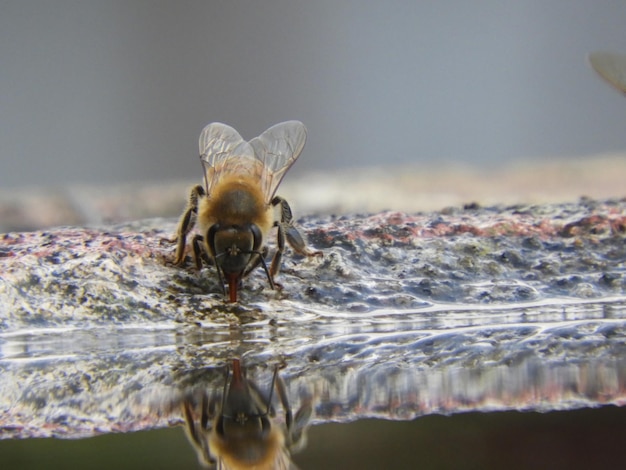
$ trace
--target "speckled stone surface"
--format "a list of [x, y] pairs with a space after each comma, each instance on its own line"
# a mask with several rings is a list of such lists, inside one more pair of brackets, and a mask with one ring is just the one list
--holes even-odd
[[189, 262], [187, 268], [172, 267], [174, 220], [151, 219], [125, 225], [102, 228], [62, 228], [40, 232], [10, 233], [0, 236], [0, 257], [1, 281], [0, 330], [7, 331], [32, 327], [83, 326], [138, 323], [155, 324], [165, 321], [228, 323], [273, 317], [288, 319], [298, 311], [359, 314], [388, 310], [415, 310], [442, 303], [473, 304], [530, 302], [560, 296], [585, 299], [623, 295], [626, 283], [624, 276], [626, 201], [594, 201], [586, 199], [573, 204], [481, 208], [473, 205], [439, 212], [410, 214], [389, 211], [376, 214], [300, 219], [299, 224], [307, 234], [311, 246], [324, 252], [323, 259], [303, 259], [288, 251], [279, 281], [284, 288], [272, 292], [260, 268], [245, 280], [239, 305], [226, 305], [214, 268], [210, 266], [198, 273]]

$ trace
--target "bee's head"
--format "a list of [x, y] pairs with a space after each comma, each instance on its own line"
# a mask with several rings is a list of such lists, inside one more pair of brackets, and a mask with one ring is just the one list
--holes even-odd
[[259, 228], [255, 224], [239, 225], [232, 225], [225, 227], [221, 227], [216, 224], [211, 227], [208, 231], [206, 239], [212, 255], [215, 260], [217, 269], [221, 269], [226, 279], [229, 289], [229, 300], [234, 303], [237, 299], [237, 292], [238, 286], [254, 253], [258, 253], [261, 243], [261, 236]]
[[253, 387], [244, 376], [239, 360], [234, 360], [232, 374], [224, 392], [221, 412], [215, 423], [214, 431], [219, 438], [221, 447], [227, 448], [236, 456], [238, 461], [251, 463], [262, 461], [268, 452], [268, 442], [272, 428], [272, 424], [269, 418], [269, 402], [265, 403], [260, 395], [254, 391]]
[[244, 374], [239, 360], [235, 359], [233, 362], [233, 366], [231, 379], [228, 385], [228, 390], [226, 394], [223, 398], [223, 403], [221, 412], [223, 422], [221, 431], [231, 437], [243, 436], [251, 433], [260, 435], [264, 433], [269, 426], [267, 404], [263, 402], [261, 397], [256, 395]]

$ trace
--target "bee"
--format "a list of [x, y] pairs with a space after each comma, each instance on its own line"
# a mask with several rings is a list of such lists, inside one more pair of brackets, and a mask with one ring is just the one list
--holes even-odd
[[588, 55], [588, 60], [593, 69], [607, 82], [621, 93], [626, 94], [626, 56], [611, 53], [595, 52]]
[[[187, 206], [180, 219], [177, 231], [177, 245], [174, 263], [181, 266], [184, 262], [187, 236], [196, 224], [200, 232], [192, 238], [193, 257], [197, 268], [201, 269], [202, 261], [215, 265], [224, 294], [224, 278], [228, 285], [229, 301], [237, 302], [237, 291], [243, 278], [259, 265], [264, 269], [271, 289], [275, 288], [274, 278], [279, 271], [286, 240], [297, 253], [307, 256], [320, 256], [322, 252], [310, 250], [294, 225], [292, 211], [286, 200], [274, 194], [285, 174], [300, 155], [306, 140], [306, 129], [300, 121], [287, 121], [273, 126], [257, 137], [248, 142], [244, 141], [236, 130], [222, 123], [211, 123], [202, 130], [199, 141], [200, 158], [204, 171], [204, 186], [196, 185], [191, 189]], [[268, 250], [265, 244], [272, 227], [277, 227], [277, 248], [269, 268], [265, 260]]]
[[[286, 388], [275, 367], [269, 395], [266, 399], [255, 383], [247, 378], [239, 360], [235, 358], [232, 362], [232, 375], [228, 369], [219, 409], [216, 406], [217, 395], [209, 396], [206, 392], [197, 400], [188, 396], [182, 403], [187, 436], [197, 452], [200, 463], [205, 466], [216, 464], [218, 469], [296, 469], [290, 457], [290, 451], [302, 449], [305, 440], [304, 433], [312, 414], [311, 400], [306, 400], [294, 417], [288, 403]], [[281, 428], [273, 419], [275, 413], [271, 405], [274, 388], [277, 390], [284, 412], [285, 420], [285, 428]], [[196, 411], [198, 401], [200, 410]]]

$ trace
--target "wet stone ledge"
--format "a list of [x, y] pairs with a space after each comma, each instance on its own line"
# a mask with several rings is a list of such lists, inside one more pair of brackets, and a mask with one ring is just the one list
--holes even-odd
[[420, 213], [389, 212], [301, 218], [298, 223], [313, 248], [324, 251], [324, 258], [304, 259], [287, 250], [280, 276], [281, 290], [271, 290], [260, 268], [245, 279], [238, 304], [226, 303], [213, 267], [197, 272], [189, 262], [186, 268], [173, 267], [175, 219], [147, 219], [115, 226], [70, 227], [0, 234], [0, 437], [82, 437], [105, 432], [124, 432], [182, 423], [179, 401], [197, 390], [222, 391], [224, 366], [239, 357], [264, 386], [268, 385], [274, 366], [279, 364], [293, 408], [309, 400], [314, 404], [312, 423], [353, 420], [365, 417], [410, 419], [427, 414], [513, 409], [541, 411], [626, 403], [626, 344], [625, 249], [626, 200], [581, 200], [576, 203], [482, 207], [474, 205]]
[[226, 304], [212, 265], [197, 273], [190, 260], [185, 268], [173, 267], [175, 219], [148, 219], [120, 225], [83, 228], [64, 227], [32, 232], [10, 232], [0, 236], [0, 333], [26, 328], [75, 327], [135, 324], [155, 325], [164, 322], [212, 324], [243, 324], [256, 321], [304, 321], [336, 314], [355, 318], [373, 313], [411, 311], [447, 304], [477, 305], [534, 302], [552, 298], [596, 299], [623, 295], [626, 286], [624, 233], [626, 225], [626, 202], [622, 200], [597, 201], [583, 198], [578, 203], [482, 207], [475, 205], [425, 213], [386, 212], [340, 216], [307, 217], [297, 221], [312, 247], [325, 253], [322, 259], [303, 259], [287, 248], [279, 281], [283, 288], [271, 291], [261, 268], [245, 279], [238, 304]]

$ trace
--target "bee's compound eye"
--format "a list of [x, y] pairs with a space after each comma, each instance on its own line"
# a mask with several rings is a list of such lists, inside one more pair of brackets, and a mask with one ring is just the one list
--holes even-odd
[[208, 230], [205, 239], [210, 251], [213, 256], [217, 256], [216, 245], [216, 235], [220, 228], [218, 224], [213, 224]]
[[253, 249], [254, 251], [258, 251], [261, 247], [262, 241], [262, 234], [259, 228], [256, 224], [251, 224], [250, 227], [250, 231], [253, 237]]

